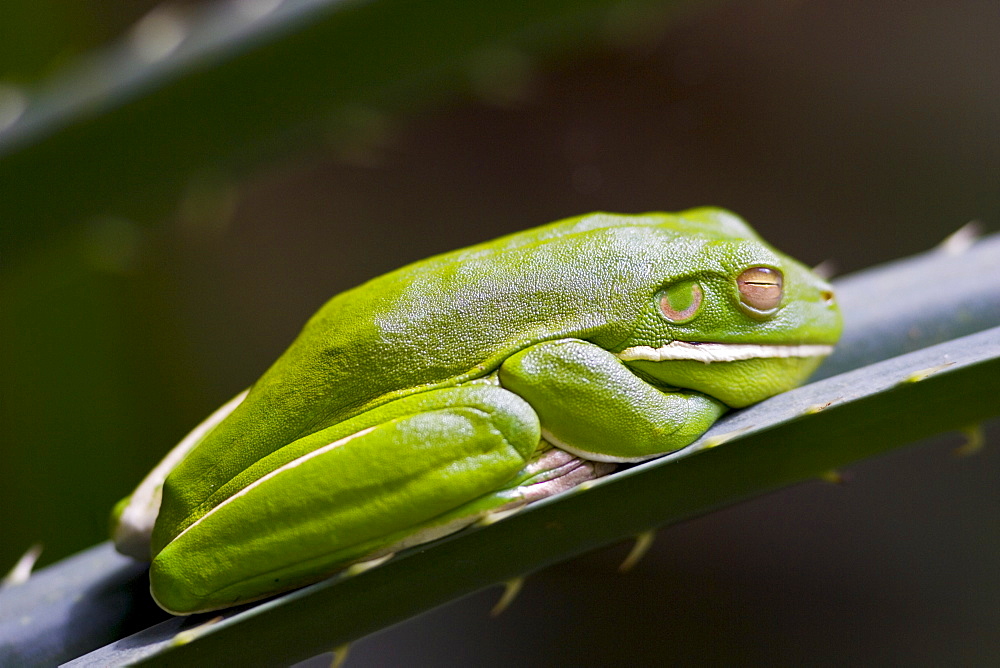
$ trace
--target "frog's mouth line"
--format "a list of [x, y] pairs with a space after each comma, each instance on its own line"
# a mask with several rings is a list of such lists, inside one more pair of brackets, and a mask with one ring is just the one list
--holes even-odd
[[655, 362], [677, 360], [697, 361], [706, 363], [738, 361], [765, 358], [802, 358], [826, 356], [834, 350], [832, 345], [775, 345], [710, 343], [674, 341], [657, 348], [646, 346], [633, 346], [616, 354], [623, 361], [643, 360]]

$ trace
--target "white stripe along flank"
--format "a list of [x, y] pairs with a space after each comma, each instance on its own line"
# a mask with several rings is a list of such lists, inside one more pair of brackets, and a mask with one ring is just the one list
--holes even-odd
[[655, 362], [677, 360], [697, 361], [706, 363], [739, 361], [764, 358], [787, 358], [827, 356], [833, 351], [833, 345], [774, 345], [707, 343], [673, 341], [657, 349], [647, 346], [633, 346], [616, 354], [622, 361], [642, 360]]
[[244, 496], [268, 480], [284, 472], [292, 469], [316, 457], [326, 453], [372, 431], [377, 427], [373, 426], [347, 436], [293, 460], [261, 477], [226, 499], [186, 528], [171, 541], [172, 543], [197, 526], [203, 521], [230, 503]]

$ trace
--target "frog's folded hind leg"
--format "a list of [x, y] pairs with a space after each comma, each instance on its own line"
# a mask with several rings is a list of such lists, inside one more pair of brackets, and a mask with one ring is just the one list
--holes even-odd
[[180, 530], [155, 557], [150, 574], [153, 595], [162, 607], [179, 615], [231, 606], [315, 581], [345, 565], [455, 531], [481, 516], [471, 507], [472, 517], [456, 517], [454, 511], [505, 487], [532, 460], [541, 440], [537, 416], [525, 401], [503, 388], [483, 385], [435, 390], [400, 399], [290, 444], [249, 468], [215, 506]]

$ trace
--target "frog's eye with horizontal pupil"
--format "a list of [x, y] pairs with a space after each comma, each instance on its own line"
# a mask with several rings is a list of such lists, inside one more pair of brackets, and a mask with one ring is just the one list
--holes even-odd
[[737, 279], [737, 284], [740, 294], [740, 299], [744, 304], [757, 311], [770, 311], [778, 306], [782, 297], [783, 276], [780, 271], [766, 267], [752, 267], [742, 272]]
[[703, 292], [699, 284], [694, 281], [685, 281], [667, 287], [660, 295], [659, 304], [660, 309], [665, 318], [674, 323], [682, 323], [692, 320], [697, 314], [703, 300]]

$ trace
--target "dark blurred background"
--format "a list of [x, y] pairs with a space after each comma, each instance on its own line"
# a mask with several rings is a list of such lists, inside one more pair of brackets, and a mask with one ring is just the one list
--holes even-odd
[[[972, 218], [1000, 229], [1000, 7], [995, 0], [852, 2], [774, 0], [689, 3], [624, 36], [540, 62], [519, 52], [497, 52], [505, 76], [470, 62], [472, 93], [406, 114], [358, 107], [351, 137], [316, 136], [308, 146], [279, 151], [237, 179], [212, 170], [198, 175], [170, 215], [149, 222], [110, 215], [79, 221], [25, 255], [6, 257], [0, 304], [3, 349], [0, 498], [0, 571], [35, 541], [45, 544], [45, 564], [105, 539], [107, 511], [191, 426], [255, 379], [286, 346], [310, 314], [336, 292], [411, 260], [592, 209], [636, 212], [715, 204], [738, 211], [775, 245], [810, 264], [832, 259], [840, 274], [926, 250]], [[616, 546], [531, 577], [520, 599], [497, 621], [487, 616], [498, 592], [484, 592], [356, 644], [351, 665], [844, 665], [1000, 665], [1000, 430], [992, 424], [984, 452], [968, 459], [951, 456], [963, 439], [953, 434], [849, 469], [847, 485], [807, 484], [664, 530], [652, 554], [628, 576], [615, 571], [628, 548]], [[0, 81], [27, 85], [122, 32], [156, 4], [151, 2], [5, 0], [0, 10]]]

